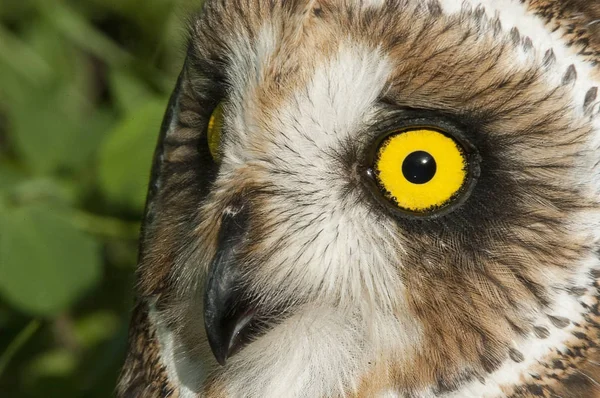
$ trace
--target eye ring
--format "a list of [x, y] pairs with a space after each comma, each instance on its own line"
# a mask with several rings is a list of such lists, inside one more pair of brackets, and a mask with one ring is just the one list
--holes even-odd
[[[402, 120], [384, 133], [376, 137], [371, 144], [365, 160], [364, 172], [367, 186], [377, 201], [384, 206], [395, 215], [407, 218], [436, 218], [447, 214], [455, 210], [467, 201], [473, 190], [480, 173], [480, 157], [476, 148], [463, 133], [463, 129], [454, 124], [443, 119], [433, 118], [416, 117]], [[425, 209], [415, 210], [402, 207], [394, 200], [390, 198], [390, 194], [382, 185], [378, 178], [378, 171], [376, 165], [383, 144], [392, 137], [411, 132], [424, 130], [438, 133], [452, 140], [461, 151], [464, 161], [464, 179], [459, 189], [442, 204]], [[413, 176], [417, 179], [412, 182], [416, 184], [428, 182], [431, 176]], [[404, 165], [399, 164], [399, 169]], [[433, 173], [435, 173], [435, 167], [433, 167]], [[420, 182], [418, 178], [424, 178]]]

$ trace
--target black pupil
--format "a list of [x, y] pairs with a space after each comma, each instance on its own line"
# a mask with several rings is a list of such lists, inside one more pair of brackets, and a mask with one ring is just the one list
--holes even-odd
[[410, 182], [416, 184], [423, 184], [429, 182], [435, 175], [437, 167], [435, 160], [430, 154], [424, 151], [415, 151], [408, 155], [403, 162], [402, 167], [402, 171], [405, 178]]

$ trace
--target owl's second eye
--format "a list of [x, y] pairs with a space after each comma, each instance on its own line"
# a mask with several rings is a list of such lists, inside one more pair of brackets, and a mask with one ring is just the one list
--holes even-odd
[[220, 162], [221, 155], [220, 148], [221, 135], [223, 127], [224, 116], [223, 115], [223, 107], [220, 103], [214, 110], [211, 115], [208, 123], [207, 130], [207, 144], [211, 155], [213, 159], [216, 163]]
[[430, 212], [443, 207], [450, 203], [461, 191], [465, 184], [467, 177], [467, 158], [460, 144], [450, 137], [439, 131], [426, 128], [399, 131], [387, 136], [379, 146], [375, 157], [374, 174], [378, 185], [386, 197], [402, 210], [414, 213], [423, 213]]

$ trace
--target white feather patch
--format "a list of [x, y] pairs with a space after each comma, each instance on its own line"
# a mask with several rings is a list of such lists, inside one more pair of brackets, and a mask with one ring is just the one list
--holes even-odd
[[[201, 363], [191, 361], [188, 356], [179, 352], [176, 345], [174, 333], [167, 328], [163, 323], [159, 314], [156, 310], [154, 304], [150, 304], [148, 315], [150, 324], [154, 325], [156, 336], [161, 348], [161, 361], [165, 367], [169, 380], [179, 388], [179, 398], [196, 398], [203, 382], [206, 376], [206, 371], [202, 368]], [[189, 385], [190, 381], [195, 384]]]

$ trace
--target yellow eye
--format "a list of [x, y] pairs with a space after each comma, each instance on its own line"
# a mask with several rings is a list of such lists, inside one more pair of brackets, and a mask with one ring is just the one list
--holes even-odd
[[467, 178], [467, 161], [463, 150], [456, 141], [440, 132], [429, 129], [414, 129], [416, 130], [402, 131], [388, 136], [379, 146], [375, 160], [375, 176], [378, 184], [388, 198], [402, 209], [414, 212], [425, 212], [437, 209], [449, 203], [459, 193]]
[[207, 135], [208, 147], [211, 155], [214, 161], [218, 163], [220, 162], [221, 153], [220, 152], [220, 146], [221, 136], [223, 125], [223, 108], [221, 103], [215, 109], [211, 115], [208, 124], [207, 131]]

